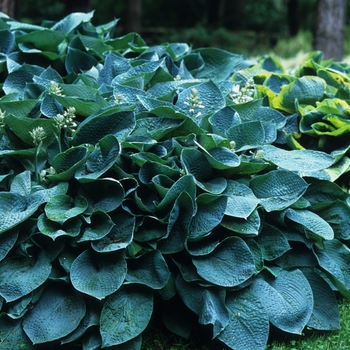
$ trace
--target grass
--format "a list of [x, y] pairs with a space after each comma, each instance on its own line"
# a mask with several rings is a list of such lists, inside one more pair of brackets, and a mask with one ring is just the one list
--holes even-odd
[[[314, 331], [308, 329], [300, 336], [286, 336], [282, 339], [272, 339], [265, 350], [350, 350], [350, 301], [339, 300], [339, 305], [341, 320], [341, 329], [337, 331], [326, 332]], [[204, 343], [200, 337], [200, 333], [196, 334], [188, 340], [182, 338], [168, 332], [167, 330], [157, 328], [152, 330], [144, 338], [142, 350], [224, 350], [229, 349], [221, 343], [217, 342], [210, 342]]]

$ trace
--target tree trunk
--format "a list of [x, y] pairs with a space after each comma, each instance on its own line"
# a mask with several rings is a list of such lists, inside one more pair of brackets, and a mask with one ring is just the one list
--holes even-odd
[[289, 34], [292, 36], [296, 36], [298, 32], [299, 28], [298, 4], [298, 0], [288, 0], [287, 4], [288, 12], [288, 18]]
[[325, 59], [333, 59], [337, 61], [341, 61], [343, 54], [343, 49], [345, 26], [346, 0], [319, 0], [317, 12], [317, 21], [315, 37], [315, 49], [323, 51]]
[[133, 32], [140, 33], [141, 29], [142, 15], [142, 0], [128, 0], [127, 7], [127, 15], [126, 20], [127, 18], [126, 28], [127, 32]]
[[0, 0], [0, 11], [8, 15], [9, 17], [14, 18], [16, 13], [16, 0]]

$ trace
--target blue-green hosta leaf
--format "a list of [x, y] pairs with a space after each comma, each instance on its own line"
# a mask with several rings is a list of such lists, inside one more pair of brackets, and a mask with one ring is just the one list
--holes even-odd
[[242, 218], [225, 215], [222, 220], [221, 225], [225, 228], [229, 230], [243, 235], [250, 236], [254, 236], [258, 235], [260, 229], [261, 223], [261, 219], [258, 210], [254, 209], [252, 213], [246, 218]]
[[143, 288], [140, 286], [130, 286], [120, 289], [106, 300], [101, 313], [100, 328], [100, 332], [102, 339], [102, 347], [106, 347], [123, 344], [141, 334], [147, 326], [150, 320], [153, 310], [153, 294], [149, 289]]
[[85, 198], [81, 196], [78, 196], [74, 198], [68, 195], [62, 195], [57, 195], [51, 198], [50, 201], [46, 204], [45, 209], [46, 216], [51, 220], [59, 223], [63, 225], [67, 220], [78, 216], [84, 212], [87, 208], [88, 204]]
[[104, 237], [111, 231], [114, 226], [113, 222], [109, 215], [102, 211], [94, 211], [89, 218], [89, 224], [84, 230], [82, 235], [78, 241], [79, 243], [87, 241], [97, 241]]
[[263, 154], [263, 158], [268, 161], [278, 166], [287, 170], [294, 171], [307, 175], [310, 172], [325, 169], [332, 165], [335, 161], [334, 157], [323, 152], [312, 150], [295, 150], [289, 151], [281, 149], [271, 145], [267, 145], [262, 147]]
[[154, 177], [159, 175], [160, 174], [169, 178], [175, 179], [178, 178], [179, 174], [179, 170], [169, 166], [165, 165], [162, 164], [158, 162], [148, 161], [143, 164], [139, 172], [139, 178], [141, 183], [148, 184], [154, 182]]
[[8, 54], [14, 49], [15, 45], [15, 35], [10, 30], [6, 29], [7, 30], [2, 29], [0, 32], [0, 40], [2, 44], [0, 51], [0, 52], [4, 54]]
[[88, 70], [97, 65], [98, 62], [96, 58], [88, 53], [81, 50], [76, 49], [72, 47], [68, 47], [67, 56], [65, 62], [65, 67], [67, 71], [69, 74], [74, 73], [81, 73]]
[[[135, 217], [125, 212], [121, 212], [113, 217], [113, 221], [115, 224], [105, 236], [98, 240], [94, 239], [91, 244], [94, 250], [100, 253], [107, 253], [119, 250], [124, 249], [132, 242], [134, 236], [135, 224]], [[100, 226], [97, 227], [100, 229]], [[108, 225], [106, 228], [108, 229]]]
[[262, 230], [259, 234], [255, 239], [261, 250], [264, 260], [272, 261], [279, 257], [285, 253], [291, 248], [286, 237], [284, 235], [278, 228], [269, 224], [265, 223]]
[[165, 196], [162, 200], [156, 207], [160, 211], [164, 210], [169, 209], [173, 206], [175, 201], [182, 192], [186, 191], [194, 201], [195, 200], [196, 190], [195, 180], [193, 175], [184, 175], [177, 180], [171, 187], [167, 192]]
[[118, 138], [119, 141], [123, 141], [135, 127], [135, 119], [134, 114], [129, 107], [111, 107], [113, 108], [108, 108], [89, 117], [82, 122], [77, 129], [72, 141], [74, 145], [77, 145], [85, 143], [96, 144], [104, 137], [109, 134], [111, 134]]
[[43, 293], [32, 309], [25, 316], [23, 320], [23, 329], [33, 344], [41, 344], [59, 339], [67, 335], [76, 329], [84, 316], [86, 311], [85, 303], [82, 296], [78, 292], [65, 293], [60, 289], [52, 287], [48, 287]]
[[[204, 115], [205, 116], [211, 114], [225, 107], [226, 104], [223, 96], [217, 85], [213, 81], [209, 81], [195, 86], [187, 89], [179, 93], [177, 101], [175, 105], [179, 107], [189, 115], [196, 116], [198, 112], [202, 113], [197, 117], [199, 125]], [[197, 91], [199, 100], [201, 101], [201, 105], [205, 107], [202, 108], [192, 107], [192, 106], [188, 99], [193, 93], [193, 91]], [[194, 112], [191, 112], [191, 109], [194, 109]], [[186, 104], [189, 102], [189, 105]]]
[[[21, 119], [27, 117], [29, 113], [33, 110], [37, 102], [36, 100], [32, 99], [18, 100], [10, 101], [6, 101], [2, 100], [0, 100], [0, 106], [1, 110], [6, 111], [6, 115], [11, 114], [11, 118], [9, 118], [5, 119], [7, 125], [7, 123], [13, 121], [10, 119], [14, 118], [18, 120], [23, 120]], [[42, 123], [45, 125], [46, 121]], [[31, 122], [34, 123], [33, 119]]]
[[181, 298], [188, 308], [198, 315], [198, 323], [205, 325], [213, 325], [213, 338], [220, 334], [227, 325], [229, 321], [229, 312], [225, 304], [226, 293], [223, 287], [214, 289], [208, 288], [204, 288], [196, 284], [186, 282], [179, 274], [176, 279], [176, 287]]
[[223, 193], [228, 197], [226, 206], [225, 215], [231, 216], [233, 217], [247, 219], [252, 213], [259, 203], [260, 201], [254, 194], [252, 190], [247, 186], [243, 184], [233, 180], [227, 180], [227, 187]]
[[265, 131], [263, 126], [260, 121], [250, 121], [252, 122], [247, 122], [236, 125], [230, 128], [226, 131], [226, 135], [228, 139], [235, 142], [236, 151], [241, 151], [261, 147], [265, 142]]
[[85, 182], [81, 184], [79, 191], [79, 195], [83, 196], [88, 202], [88, 207], [85, 212], [86, 213], [90, 214], [95, 211], [99, 210], [107, 213], [112, 211], [118, 208], [121, 204], [124, 198], [125, 194], [124, 189], [122, 185], [119, 181], [112, 178], [101, 178], [90, 182]]
[[269, 317], [262, 304], [251, 288], [247, 288], [240, 292], [229, 293], [226, 298], [226, 306], [229, 311], [229, 320], [228, 324], [222, 332], [218, 335], [218, 339], [231, 348], [237, 350], [265, 350], [269, 334]]
[[204, 64], [203, 69], [199, 70], [199, 72], [195, 74], [195, 78], [206, 78], [213, 79], [218, 81], [227, 79], [232, 73], [238, 70], [248, 67], [252, 63], [245, 60], [241, 55], [233, 54], [227, 51], [221, 49], [213, 48], [201, 48], [193, 51], [193, 53], [196, 53], [200, 55], [202, 59]]
[[170, 277], [170, 272], [167, 264], [161, 253], [155, 250], [146, 253], [136, 258], [127, 260], [127, 273], [126, 278], [127, 282], [143, 284], [153, 289], [159, 290], [163, 288], [166, 284]]
[[[6, 125], [10, 128], [12, 132], [24, 142], [28, 145], [33, 146], [33, 140], [30, 133], [34, 129], [38, 127], [43, 127], [46, 136], [43, 141], [43, 144], [46, 145], [54, 140], [54, 136], [55, 128], [53, 120], [39, 118], [35, 119], [27, 117], [19, 117], [15, 115], [9, 115], [5, 117], [5, 121]], [[25, 100], [29, 102], [29, 107], [33, 107], [31, 100]]]
[[51, 28], [52, 30], [68, 34], [70, 33], [78, 27], [81, 23], [88, 22], [92, 19], [94, 11], [90, 11], [92, 12], [84, 13], [78, 12], [72, 13], [67, 16], [58, 22], [54, 24]]
[[31, 308], [31, 304], [33, 297], [32, 293], [30, 293], [10, 304], [8, 309], [7, 310], [6, 314], [13, 319], [17, 319], [22, 318], [27, 311]]
[[98, 178], [111, 168], [116, 161], [119, 155], [120, 151], [120, 146], [117, 138], [113, 135], [107, 135], [101, 139], [95, 147], [95, 148], [87, 157], [83, 166], [78, 169], [75, 174], [75, 178], [76, 178], [82, 182], [90, 181]]
[[313, 292], [314, 302], [314, 306], [312, 314], [308, 322], [307, 326], [319, 330], [335, 330], [340, 328], [340, 319], [338, 302], [334, 293], [327, 282], [321, 277], [317, 273], [310, 269], [303, 269], [302, 271], [308, 280]]
[[14, 349], [20, 345], [24, 347], [22, 349], [35, 350], [35, 347], [27, 336], [23, 330], [22, 325], [22, 319], [17, 319], [13, 320], [4, 313], [3, 312], [0, 316], [1, 341], [1, 347], [4, 349]]
[[4, 91], [6, 95], [13, 93], [17, 94], [18, 99], [24, 99], [24, 94], [25, 88], [27, 83], [31, 83], [34, 75], [40, 75], [44, 70], [44, 68], [37, 66], [27, 64], [23, 64], [15, 71], [9, 74], [6, 79], [3, 86]]
[[321, 100], [324, 96], [326, 86], [326, 82], [322, 79], [318, 77], [314, 76], [304, 76], [287, 85], [281, 87], [280, 93], [271, 101], [272, 107], [276, 109], [280, 109], [293, 114], [296, 110], [295, 104], [296, 100], [301, 104], [307, 104], [314, 105], [316, 102]]
[[66, 38], [65, 34], [61, 32], [48, 29], [41, 30], [36, 30], [31, 32], [27, 34], [20, 35], [16, 37], [16, 43], [26, 43], [34, 45], [34, 47], [43, 51], [51, 51], [55, 52], [59, 44]]
[[157, 249], [164, 254], [171, 254], [182, 251], [185, 247], [185, 243], [189, 235], [190, 225], [193, 214], [194, 214], [195, 206], [194, 202], [190, 195], [184, 190], [177, 198], [169, 215], [168, 223], [167, 234], [158, 241], [157, 245]]
[[131, 68], [130, 64], [126, 58], [120, 54], [116, 52], [109, 52], [106, 56], [104, 61], [104, 65], [101, 71], [100, 72], [98, 80], [100, 83], [104, 83], [107, 85], [111, 85], [113, 79], [118, 75], [125, 72]]
[[320, 266], [326, 273], [329, 279], [339, 291], [342, 294], [349, 299], [350, 295], [349, 289], [350, 287], [350, 252], [349, 248], [338, 240], [334, 239], [330, 241], [324, 241], [324, 248], [322, 249], [315, 246], [313, 249], [316, 257]]
[[250, 181], [250, 187], [254, 193], [255, 196], [260, 199], [261, 205], [269, 212], [271, 211], [282, 210], [288, 207], [297, 201], [305, 192], [308, 186], [305, 181], [293, 172], [284, 170], [275, 170], [263, 175], [258, 175]]
[[64, 183], [49, 189], [38, 190], [27, 197], [22, 196], [17, 193], [5, 192], [0, 192], [0, 234], [16, 226], [20, 223], [24, 221], [29, 218], [36, 212], [40, 205], [50, 200], [54, 196], [61, 193], [65, 192], [67, 188]]
[[241, 120], [239, 114], [232, 108], [227, 106], [212, 115], [209, 119], [209, 124], [210, 124], [212, 128], [214, 133], [224, 136], [226, 135], [226, 131], [232, 127], [237, 125], [241, 123]]
[[316, 213], [329, 224], [332, 228], [334, 232], [335, 238], [342, 240], [348, 240], [350, 237], [350, 228], [348, 224], [350, 215], [350, 209], [349, 205], [344, 202], [345, 201], [337, 200], [335, 201], [323, 206], [320, 210], [316, 210]]
[[63, 152], [56, 155], [52, 161], [52, 165], [56, 172], [55, 174], [47, 176], [49, 180], [54, 181], [67, 181], [72, 178], [77, 170], [85, 161], [90, 151], [88, 147], [82, 146], [72, 147]]
[[[79, 325], [75, 330], [64, 338], [60, 339], [60, 343], [63, 344], [71, 343], [77, 340], [87, 333], [92, 333], [90, 328], [95, 326], [99, 326], [100, 316], [100, 303], [94, 299], [89, 299], [86, 303], [86, 313]], [[85, 349], [84, 344], [82, 349]]]
[[318, 215], [308, 210], [304, 209], [295, 210], [295, 209], [290, 208], [286, 210], [285, 214], [287, 218], [301, 226], [303, 231], [306, 231], [306, 235], [310, 234], [314, 237], [319, 238], [326, 240], [332, 240], [334, 237], [334, 232], [332, 228], [327, 221], [323, 219]]
[[62, 224], [58, 222], [48, 219], [45, 214], [41, 214], [38, 218], [37, 223], [38, 228], [41, 233], [49, 237], [54, 240], [61, 236], [66, 236], [75, 237], [79, 235], [82, 223], [79, 218], [74, 218], [66, 221]]
[[2, 261], [11, 250], [15, 244], [17, 240], [18, 236], [18, 229], [14, 228], [16, 229], [6, 231], [6, 232], [1, 233], [0, 238], [0, 261]]
[[232, 236], [222, 241], [211, 254], [201, 257], [193, 257], [192, 260], [196, 268], [199, 275], [207, 281], [219, 286], [228, 287], [238, 286], [250, 278], [255, 273], [255, 265], [254, 258], [248, 246], [241, 238]]
[[227, 169], [231, 169], [232, 167], [236, 167], [240, 165], [240, 159], [234, 152], [229, 149], [225, 147], [216, 147], [209, 149], [211, 150], [206, 150], [201, 147], [200, 147], [202, 150], [205, 157], [206, 157], [210, 164], [212, 168], [222, 170]]
[[212, 170], [211, 166], [209, 162], [202, 152], [193, 148], [184, 148], [181, 153], [180, 159], [183, 166], [187, 174], [192, 174], [194, 177], [197, 185], [204, 190], [213, 194], [219, 194], [223, 192], [226, 187], [227, 183], [224, 178], [218, 177], [213, 178], [212, 174]]
[[50, 274], [51, 270], [51, 264], [48, 255], [43, 251], [38, 255], [37, 259], [28, 257], [14, 257], [8, 258], [0, 262], [0, 295], [8, 302], [18, 299], [29, 293], [44, 283]]
[[313, 308], [314, 302], [312, 290], [308, 281], [302, 272], [299, 270], [290, 271], [282, 270], [276, 278], [267, 282], [261, 278], [256, 279], [253, 283], [253, 288], [254, 292], [260, 299], [269, 316], [270, 321], [273, 325], [282, 330], [290, 333], [301, 334], [304, 328], [307, 324], [311, 316]]
[[89, 295], [100, 300], [113, 293], [119, 289], [123, 282], [127, 272], [127, 266], [124, 253], [114, 254], [112, 258], [105, 255], [92, 254], [89, 250], [86, 250], [78, 256], [71, 265], [70, 276], [72, 284], [76, 290]]
[[196, 198], [197, 208], [196, 212], [192, 219], [189, 230], [189, 239], [194, 240], [199, 237], [207, 234], [212, 231], [215, 227], [219, 225], [224, 215], [227, 204], [227, 196], [219, 196], [205, 193], [200, 195]]
[[43, 115], [49, 118], [54, 118], [59, 114], [63, 114], [64, 112], [63, 106], [50, 95], [46, 95], [43, 100], [40, 106], [40, 110]]

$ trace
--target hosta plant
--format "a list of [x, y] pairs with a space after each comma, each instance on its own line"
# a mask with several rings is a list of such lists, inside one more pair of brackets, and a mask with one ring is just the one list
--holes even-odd
[[117, 20], [97, 27], [91, 23], [93, 13], [74, 13], [56, 23], [46, 22], [39, 26], [17, 22], [3, 15], [0, 20], [1, 128], [0, 153], [0, 349], [19, 348], [31, 349], [69, 344], [79, 345], [86, 350], [105, 348], [122, 349], [141, 349], [143, 334], [157, 316], [171, 332], [186, 338], [197, 323], [211, 330], [211, 335], [234, 350], [265, 349], [271, 325], [287, 333], [301, 334], [306, 326], [321, 331], [340, 327], [336, 293], [350, 297], [349, 195], [343, 181], [349, 166], [347, 135], [349, 115], [348, 65], [323, 61], [319, 53], [312, 53], [300, 69], [287, 73], [275, 58], [267, 57], [254, 61], [214, 48], [193, 49], [185, 43], [169, 43], [149, 47], [136, 32], [114, 39], [113, 33]]

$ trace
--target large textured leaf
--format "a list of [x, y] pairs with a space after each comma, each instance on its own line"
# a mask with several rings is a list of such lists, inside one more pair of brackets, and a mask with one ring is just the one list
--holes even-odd
[[52, 197], [50, 201], [46, 204], [45, 209], [46, 216], [51, 220], [59, 223], [64, 224], [67, 220], [78, 216], [84, 212], [87, 208], [88, 204], [85, 198], [81, 196], [76, 196], [78, 197], [73, 198], [68, 195], [57, 195]]
[[332, 156], [322, 152], [313, 150], [295, 150], [289, 151], [281, 149], [271, 145], [267, 145], [262, 147], [263, 153], [263, 158], [268, 161], [282, 168], [287, 170], [299, 172], [301, 174], [307, 175], [309, 172], [313, 172], [319, 170], [325, 169], [332, 165], [335, 160]]
[[124, 254], [114, 254], [113, 257], [92, 255], [88, 250], [86, 250], [76, 258], [72, 264], [70, 274], [71, 281], [74, 288], [81, 292], [94, 297], [98, 299], [102, 299], [118, 290], [122, 284], [126, 275], [127, 268]]
[[41, 297], [34, 306], [35, 307], [25, 315], [23, 322], [23, 329], [34, 345], [49, 342], [64, 337], [76, 329], [84, 316], [86, 311], [85, 303], [81, 295], [77, 292], [71, 293], [66, 293], [59, 289], [54, 287], [50, 287], [45, 289]]
[[237, 151], [241, 151], [256, 148], [262, 146], [265, 142], [265, 131], [261, 122], [259, 121], [252, 121], [236, 125], [228, 129], [226, 132], [228, 139], [235, 142], [235, 147]]
[[226, 298], [226, 306], [229, 310], [229, 322], [225, 329], [218, 335], [218, 339], [231, 348], [237, 350], [261, 350], [265, 349], [269, 334], [269, 318], [260, 299], [255, 294], [252, 290], [249, 288], [237, 293], [229, 293]]
[[0, 327], [1, 331], [0, 340], [1, 340], [0, 344], [0, 348], [5, 349], [15, 349], [19, 346], [23, 346], [23, 349], [34, 350], [35, 347], [27, 336], [23, 330], [22, 325], [22, 320], [14, 320], [10, 318], [3, 312], [0, 316]]
[[172, 209], [169, 215], [169, 221], [167, 230], [167, 234], [158, 241], [157, 247], [163, 254], [167, 254], [179, 252], [183, 250], [185, 246], [185, 243], [189, 235], [189, 229], [191, 221], [194, 211], [194, 204], [191, 197], [188, 193], [184, 191], [180, 194], [176, 200]]
[[107, 299], [102, 309], [100, 323], [100, 331], [102, 339], [102, 347], [107, 347], [122, 344], [136, 337], [142, 333], [149, 323], [153, 309], [153, 293], [148, 289], [143, 288], [139, 286], [135, 287], [129, 286], [121, 289]]
[[334, 237], [334, 233], [332, 228], [326, 221], [316, 214], [308, 210], [298, 210], [290, 208], [286, 210], [286, 217], [292, 221], [295, 222], [303, 227], [303, 229], [317, 237], [320, 237], [327, 240], [332, 240]]
[[350, 252], [349, 248], [338, 240], [334, 239], [330, 241], [324, 241], [324, 247], [325, 248], [321, 249], [315, 246], [313, 249], [318, 262], [321, 268], [326, 272], [328, 277], [331, 281], [345, 297], [350, 297], [349, 286], [350, 288]]
[[43, 250], [37, 258], [23, 257], [11, 257], [0, 262], [0, 295], [8, 302], [16, 300], [29, 293], [44, 283], [51, 273], [51, 264], [48, 256]]
[[240, 218], [247, 219], [252, 213], [260, 201], [254, 194], [250, 188], [244, 184], [231, 180], [227, 181], [227, 187], [224, 192], [225, 195], [228, 196], [226, 209], [225, 210], [225, 215]]
[[107, 135], [99, 141], [94, 150], [90, 153], [86, 159], [84, 164], [76, 171], [75, 176], [78, 180], [83, 181], [88, 181], [92, 179], [96, 179], [105, 173], [109, 169], [111, 168], [116, 161], [120, 151], [120, 147], [119, 143], [117, 139], [114, 135]]
[[208, 288], [204, 288], [196, 284], [186, 282], [179, 273], [176, 279], [176, 287], [181, 298], [189, 309], [198, 315], [198, 322], [204, 325], [210, 324], [213, 325], [213, 337], [215, 337], [223, 331], [229, 322], [229, 312], [225, 304], [226, 291], [222, 288], [212, 289]]
[[301, 334], [304, 328], [310, 319], [312, 312], [314, 303], [312, 290], [306, 278], [300, 270], [282, 271], [275, 280], [266, 281], [261, 278], [256, 279], [253, 284], [254, 293], [259, 297], [263, 305], [269, 316], [270, 322], [280, 329], [290, 333]]
[[143, 284], [153, 289], [159, 289], [163, 288], [166, 284], [170, 277], [170, 272], [166, 262], [162, 255], [157, 251], [151, 251], [133, 259], [128, 259], [127, 273], [126, 280], [129, 282]]
[[218, 196], [204, 193], [200, 195], [196, 198], [197, 208], [196, 213], [192, 219], [189, 230], [190, 230], [189, 239], [194, 239], [199, 236], [205, 235], [219, 225], [224, 215], [227, 203], [227, 197], [223, 196]]
[[0, 261], [3, 260], [16, 243], [18, 236], [18, 229], [12, 229], [14, 230], [9, 230], [5, 232], [0, 235]]
[[312, 289], [313, 293], [314, 301], [314, 308], [311, 316], [309, 321], [307, 325], [315, 329], [322, 330], [334, 330], [340, 328], [340, 319], [338, 303], [336, 297], [332, 291], [328, 283], [323, 279], [317, 273], [310, 269], [303, 269], [302, 271], [308, 280]]
[[58, 185], [49, 189], [42, 189], [34, 193], [27, 197], [22, 196], [17, 193], [5, 192], [0, 192], [0, 233], [4, 232], [16, 226], [20, 223], [24, 221], [29, 218], [36, 212], [40, 205], [50, 200], [50, 198], [60, 193], [64, 193], [67, 187], [63, 184], [64, 186]]
[[99, 142], [104, 137], [110, 133], [119, 139], [123, 140], [133, 129], [135, 125], [134, 113], [130, 111], [130, 107], [122, 109], [119, 106], [114, 108], [108, 109], [90, 116], [80, 124], [72, 140], [75, 145], [86, 143], [95, 144]]
[[274, 260], [282, 255], [287, 252], [291, 248], [285, 235], [277, 228], [269, 224], [265, 223], [259, 235], [255, 239], [261, 250], [264, 259], [270, 261]]
[[249, 248], [241, 238], [233, 236], [222, 241], [213, 252], [206, 256], [197, 257], [193, 257], [192, 260], [196, 268], [199, 275], [212, 284], [225, 287], [232, 287], [240, 285], [252, 276], [255, 271], [255, 264], [253, 256]]
[[[132, 241], [134, 236], [135, 224], [136, 218], [125, 212], [121, 212], [112, 217], [115, 224], [110, 229], [110, 221], [108, 220], [106, 227], [101, 229], [101, 223], [97, 222], [97, 227], [96, 232], [101, 231], [101, 238], [99, 234], [95, 240], [95, 236], [92, 231], [91, 234], [86, 237], [87, 238], [93, 239], [92, 248], [96, 251], [102, 253], [106, 253], [123, 249], [127, 247]], [[103, 234], [108, 231], [107, 235]]]
[[297, 101], [302, 104], [314, 104], [322, 99], [325, 91], [326, 84], [324, 80], [318, 77], [312, 76], [304, 76], [289, 84], [281, 87], [281, 91], [272, 102], [273, 107], [277, 109], [281, 109], [286, 111], [292, 113], [296, 111], [295, 103], [297, 99]]
[[250, 187], [253, 191], [256, 197], [259, 198], [266, 211], [282, 210], [288, 207], [294, 203], [303, 195], [307, 188], [307, 183], [297, 175], [289, 171], [281, 170], [275, 170], [263, 175], [259, 175], [253, 178], [250, 183]]

